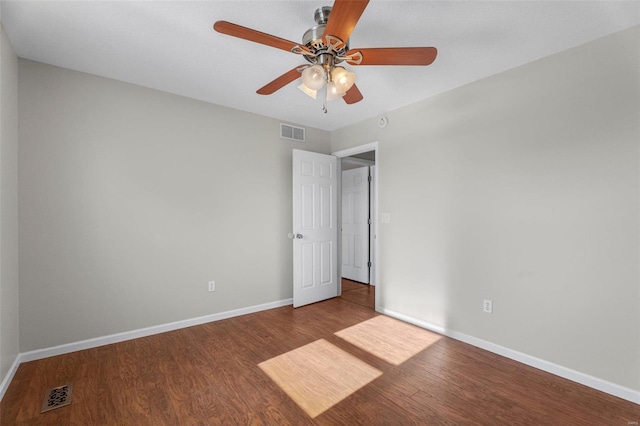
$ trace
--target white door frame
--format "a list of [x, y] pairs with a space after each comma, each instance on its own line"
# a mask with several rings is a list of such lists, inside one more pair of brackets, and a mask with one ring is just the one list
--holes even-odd
[[348, 157], [346, 157], [342, 159], [342, 163], [347, 163], [362, 166], [371, 166], [375, 165], [375, 161], [368, 160], [356, 158]]
[[[373, 178], [374, 187], [373, 191], [375, 199], [374, 202], [374, 211], [372, 217], [374, 222], [375, 238], [370, 238], [370, 244], [375, 244], [376, 264], [371, 279], [375, 284], [375, 310], [380, 311], [380, 292], [381, 284], [379, 279], [380, 273], [379, 263], [380, 255], [378, 234], [379, 236], [378, 222], [379, 196], [378, 192], [379, 184], [379, 178], [378, 174], [379, 166], [379, 161], [378, 141], [374, 141], [366, 144], [334, 152], [332, 154], [340, 159], [345, 157], [349, 157], [361, 153], [375, 151], [375, 166], [376, 174]], [[338, 178], [340, 181], [337, 186], [339, 193], [337, 199], [340, 215], [342, 210], [341, 201], [342, 197], [341, 190], [341, 161], [338, 161]], [[342, 254], [341, 239], [339, 239], [337, 258], [341, 259]], [[338, 276], [340, 279], [342, 275], [341, 262], [338, 262]], [[338, 293], [342, 294], [341, 280], [339, 279]]]

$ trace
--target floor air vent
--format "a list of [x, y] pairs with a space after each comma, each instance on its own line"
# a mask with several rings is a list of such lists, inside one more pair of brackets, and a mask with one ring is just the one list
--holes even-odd
[[305, 129], [303, 128], [285, 124], [280, 123], [280, 127], [281, 133], [281, 138], [298, 141], [303, 142], [305, 141]]
[[42, 405], [41, 412], [42, 413], [61, 407], [71, 404], [72, 395], [72, 391], [73, 385], [64, 385], [50, 389], [46, 392], [44, 400]]

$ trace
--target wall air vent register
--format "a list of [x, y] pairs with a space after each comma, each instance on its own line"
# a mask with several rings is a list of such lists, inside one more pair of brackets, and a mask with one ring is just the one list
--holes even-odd
[[305, 142], [305, 129], [303, 128], [281, 123], [280, 126], [280, 138], [287, 139], [301, 142]]

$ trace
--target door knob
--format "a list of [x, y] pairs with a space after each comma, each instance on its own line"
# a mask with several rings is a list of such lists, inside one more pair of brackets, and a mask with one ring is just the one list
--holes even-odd
[[296, 234], [295, 237], [297, 239], [301, 239], [304, 237], [300, 234]]
[[289, 233], [288, 236], [289, 239], [301, 239], [304, 237], [300, 234]]

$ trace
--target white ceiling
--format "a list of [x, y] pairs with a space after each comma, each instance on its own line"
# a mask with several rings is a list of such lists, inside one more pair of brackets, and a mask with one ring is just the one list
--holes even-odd
[[258, 88], [299, 64], [305, 63], [303, 58], [291, 53], [217, 33], [212, 28], [214, 21], [225, 20], [297, 42], [305, 31], [314, 25], [313, 14], [317, 7], [331, 5], [332, 1], [51, 1], [1, 1], [0, 18], [18, 56], [33, 60], [115, 79], [330, 131], [366, 119], [485, 77], [567, 49], [640, 23], [640, 1], [405, 1], [371, 0], [351, 37], [350, 47], [436, 46], [439, 53], [434, 63], [427, 67], [370, 66], [350, 67], [357, 75], [357, 84], [365, 98], [359, 103], [349, 106], [340, 100], [329, 103], [329, 114], [322, 113], [320, 100], [314, 101], [298, 90], [295, 82], [269, 96], [256, 95]]

